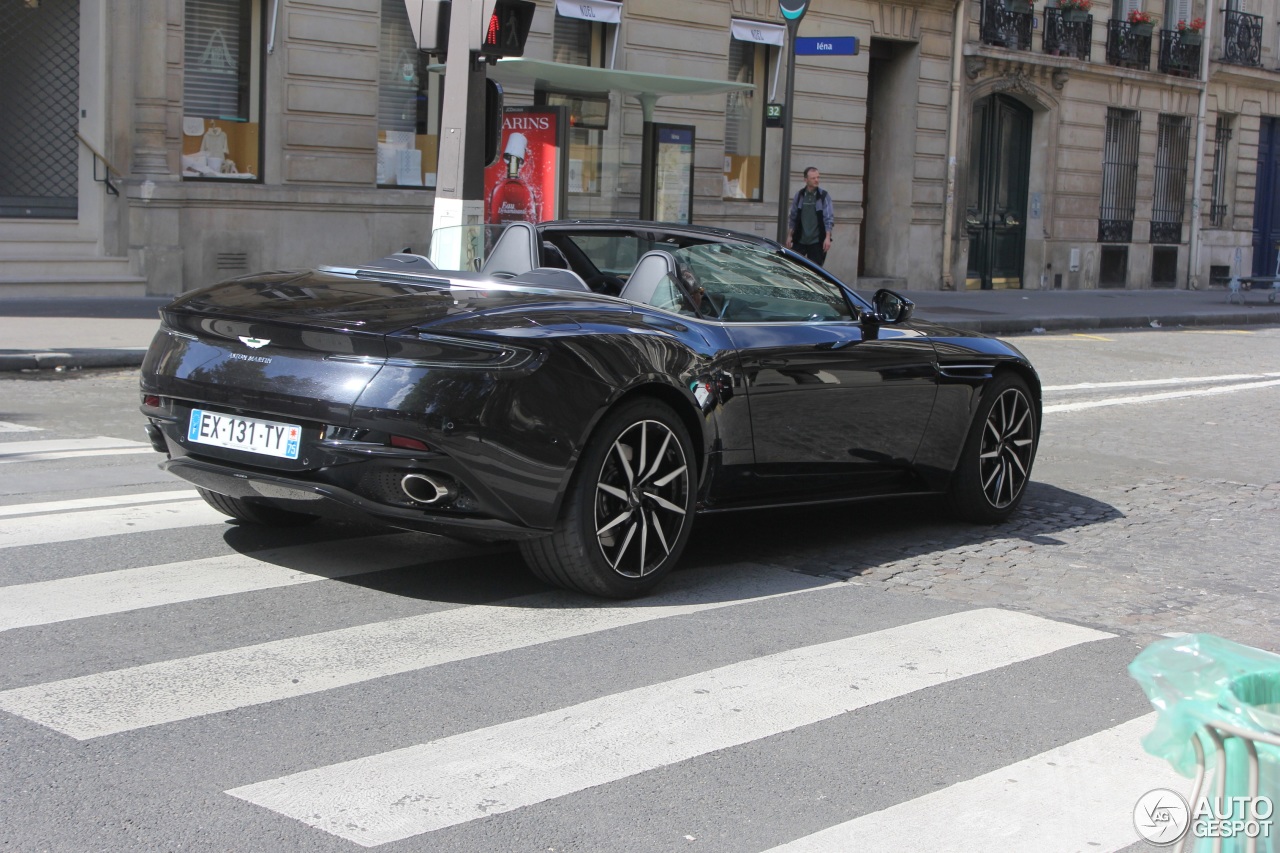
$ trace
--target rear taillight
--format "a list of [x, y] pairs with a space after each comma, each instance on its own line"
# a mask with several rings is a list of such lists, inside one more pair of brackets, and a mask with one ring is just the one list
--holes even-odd
[[431, 449], [426, 443], [418, 439], [414, 438], [396, 435], [392, 435], [390, 439], [391, 446], [398, 448], [425, 451], [430, 451]]

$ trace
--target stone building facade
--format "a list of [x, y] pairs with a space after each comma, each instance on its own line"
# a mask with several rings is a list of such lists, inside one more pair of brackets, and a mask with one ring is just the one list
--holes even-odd
[[[766, 104], [784, 100], [786, 43], [775, 0], [539, 0], [524, 57], [542, 62], [743, 84], [734, 93], [657, 93], [648, 115], [653, 121], [694, 128], [692, 221], [776, 237], [780, 210], [812, 164], [833, 196], [838, 221], [828, 267], [858, 288], [1196, 286], [1273, 263], [1273, 194], [1266, 188], [1280, 140], [1275, 21], [1238, 5], [1212, 16], [1199, 48], [1168, 22], [1173, 15], [1211, 16], [1173, 1], [1144, 42], [1118, 10], [1095, 5], [1086, 23], [1065, 22], [1064, 10], [1017, 6], [1018, 0], [904, 3], [813, 0], [799, 34], [858, 37], [856, 56], [797, 56], [790, 176], [780, 180], [782, 130], [765, 122]], [[442, 86], [440, 60], [418, 54], [401, 0], [0, 0], [0, 78], [10, 122], [0, 132], [0, 295], [174, 294], [248, 271], [370, 259], [407, 248], [424, 251], [431, 227]], [[637, 97], [555, 85], [496, 67], [508, 105], [562, 106], [570, 120], [563, 216], [638, 216], [645, 109]]]

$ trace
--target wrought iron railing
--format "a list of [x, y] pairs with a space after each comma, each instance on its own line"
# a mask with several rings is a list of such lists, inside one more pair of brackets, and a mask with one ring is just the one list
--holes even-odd
[[1031, 46], [1031, 36], [1033, 25], [1033, 15], [1030, 9], [1030, 4], [1019, 0], [984, 0], [981, 9], [980, 33], [983, 43], [1020, 50], [1029, 50]]
[[1151, 25], [1136, 25], [1120, 20], [1109, 20], [1108, 24], [1107, 43], [1107, 62], [1112, 65], [1141, 70], [1149, 70], [1151, 53], [1152, 31]]
[[1201, 57], [1201, 32], [1196, 31], [1160, 30], [1158, 68], [1162, 73], [1188, 77], [1198, 76]]
[[1055, 7], [1045, 9], [1045, 27], [1042, 41], [1044, 52], [1051, 55], [1072, 57], [1088, 62], [1091, 57], [1093, 17], [1084, 13], [1080, 16], [1064, 14], [1063, 10]]
[[1221, 58], [1223, 62], [1237, 65], [1257, 67], [1261, 65], [1262, 17], [1229, 9], [1224, 12], [1224, 28]]

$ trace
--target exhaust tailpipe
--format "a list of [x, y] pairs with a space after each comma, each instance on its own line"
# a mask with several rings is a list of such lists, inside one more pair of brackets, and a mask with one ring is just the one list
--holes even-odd
[[404, 494], [416, 503], [423, 505], [446, 505], [452, 502], [457, 496], [457, 490], [455, 486], [447, 481], [441, 481], [420, 473], [410, 473], [403, 477], [400, 484]]

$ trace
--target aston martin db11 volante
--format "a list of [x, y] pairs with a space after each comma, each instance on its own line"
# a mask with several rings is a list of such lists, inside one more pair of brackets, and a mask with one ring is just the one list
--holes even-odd
[[903, 494], [941, 494], [960, 518], [995, 523], [1016, 510], [1028, 482], [1040, 432], [1041, 385], [1030, 363], [1008, 343], [914, 319], [912, 302], [888, 289], [864, 300], [825, 271], [768, 239], [711, 228], [631, 221], [564, 221], [437, 232], [427, 256], [402, 253], [362, 265], [246, 276], [182, 295], [162, 310], [162, 324], [141, 368], [142, 413], [164, 469], [194, 484], [209, 504], [240, 522], [270, 525], [303, 524], [322, 518], [351, 518], [471, 540], [516, 540], [533, 572], [545, 581], [594, 595], [621, 598], [645, 594], [674, 566], [698, 515], [745, 509], [827, 503]]

